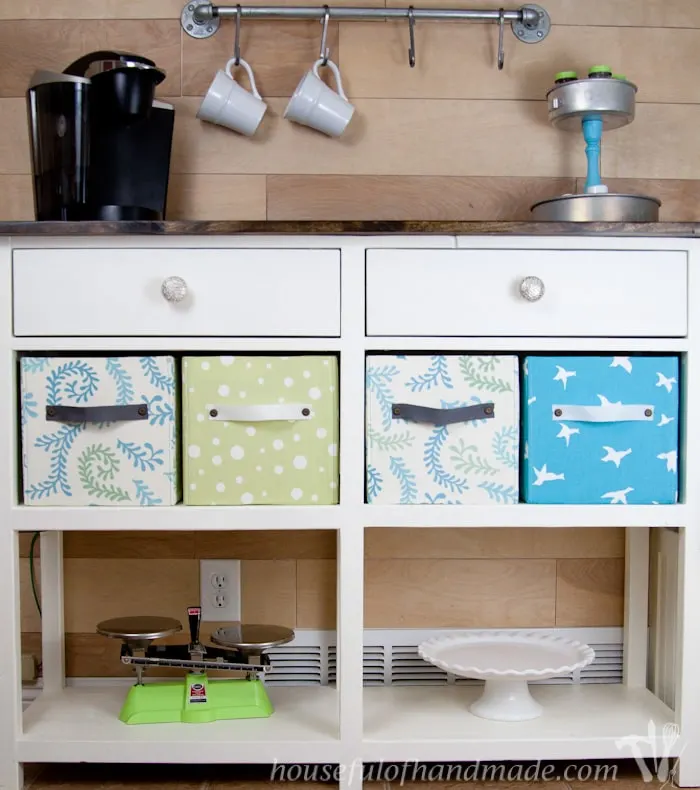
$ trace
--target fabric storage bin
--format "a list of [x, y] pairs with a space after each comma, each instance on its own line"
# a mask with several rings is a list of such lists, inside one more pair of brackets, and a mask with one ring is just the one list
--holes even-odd
[[508, 504], [518, 502], [519, 416], [519, 380], [518, 361], [516, 356], [416, 355], [373, 355], [367, 357], [366, 378], [366, 472], [367, 502], [374, 504]]
[[105, 506], [141, 506], [174, 505], [179, 499], [178, 427], [174, 359], [169, 356], [82, 358], [44, 356], [21, 358], [21, 408], [24, 505]]
[[184, 358], [183, 365], [184, 460], [185, 503], [191, 505], [329, 505], [338, 503], [338, 370], [336, 357], [328, 356], [208, 356]]
[[525, 501], [532, 503], [567, 504], [672, 504], [678, 498], [679, 362], [677, 357], [550, 357], [530, 356], [524, 363], [524, 450], [523, 485]]

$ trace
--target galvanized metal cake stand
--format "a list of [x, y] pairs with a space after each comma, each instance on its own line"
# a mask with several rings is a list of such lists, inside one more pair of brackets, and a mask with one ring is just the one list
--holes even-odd
[[618, 129], [634, 121], [636, 85], [622, 77], [606, 77], [594, 76], [586, 79], [575, 79], [557, 84], [547, 93], [549, 122], [556, 128], [566, 131], [582, 131], [587, 144], [588, 172], [585, 191], [581, 193], [567, 194], [538, 202], [531, 207], [533, 218], [539, 221], [613, 222], [649, 222], [658, 221], [660, 201], [650, 196], [623, 193], [612, 193], [600, 182], [600, 139], [603, 132]]

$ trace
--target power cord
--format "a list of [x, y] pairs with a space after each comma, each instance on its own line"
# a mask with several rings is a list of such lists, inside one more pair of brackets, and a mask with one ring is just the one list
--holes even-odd
[[42, 610], [38, 595], [36, 582], [35, 569], [35, 559], [34, 554], [36, 542], [40, 537], [40, 532], [34, 532], [30, 545], [29, 554], [29, 565], [31, 585], [33, 595], [36, 606], [41, 618], [42, 615]]

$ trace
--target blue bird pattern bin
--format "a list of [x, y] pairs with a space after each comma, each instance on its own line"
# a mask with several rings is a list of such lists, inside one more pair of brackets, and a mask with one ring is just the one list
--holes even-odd
[[179, 498], [179, 448], [175, 360], [169, 356], [81, 358], [43, 356], [21, 358], [21, 407], [24, 504], [32, 506], [152, 506], [176, 504]]
[[524, 419], [522, 488], [525, 502], [543, 504], [672, 504], [678, 501], [679, 389], [679, 360], [675, 356], [655, 357], [553, 357], [531, 356], [524, 361], [523, 408]]
[[367, 357], [366, 378], [366, 490], [368, 504], [513, 504], [518, 502], [519, 416], [519, 382], [518, 361], [516, 356], [420, 355], [375, 355]]

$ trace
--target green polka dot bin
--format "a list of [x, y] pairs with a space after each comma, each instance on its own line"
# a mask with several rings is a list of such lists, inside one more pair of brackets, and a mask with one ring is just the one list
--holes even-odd
[[332, 505], [338, 503], [338, 464], [339, 428], [337, 359], [333, 356], [224, 356], [185, 357], [183, 361], [184, 496], [186, 505]]

